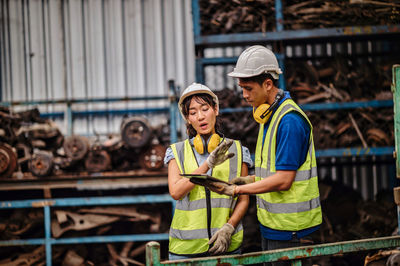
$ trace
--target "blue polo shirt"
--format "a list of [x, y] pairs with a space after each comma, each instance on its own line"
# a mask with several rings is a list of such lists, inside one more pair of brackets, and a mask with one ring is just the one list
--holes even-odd
[[[276, 140], [276, 170], [296, 170], [305, 162], [309, 145], [310, 127], [307, 121], [297, 112], [289, 112], [281, 120], [278, 126]], [[267, 239], [276, 240], [291, 240], [295, 236], [299, 238], [305, 237], [318, 229], [320, 225], [298, 231], [284, 231], [271, 229], [260, 224], [260, 230], [263, 237]], [[264, 127], [263, 144], [265, 139], [266, 133], [270, 123], [271, 117]], [[279, 106], [284, 100], [291, 98], [289, 92], [285, 92], [285, 97], [279, 102]], [[274, 114], [275, 110], [271, 116]]]

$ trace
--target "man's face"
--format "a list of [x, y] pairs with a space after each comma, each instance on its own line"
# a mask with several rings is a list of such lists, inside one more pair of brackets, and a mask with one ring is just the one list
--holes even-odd
[[242, 89], [243, 98], [251, 105], [254, 107], [257, 107], [262, 104], [266, 103], [268, 93], [265, 86], [261, 85], [258, 83], [254, 81], [244, 81], [240, 79], [238, 84]]

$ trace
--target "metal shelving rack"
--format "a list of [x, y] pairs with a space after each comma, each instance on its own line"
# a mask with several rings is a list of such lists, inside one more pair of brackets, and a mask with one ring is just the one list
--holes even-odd
[[160, 195], [125, 196], [113, 197], [95, 197], [77, 198], [55, 199], [18, 200], [14, 201], [4, 201], [0, 202], [0, 210], [23, 208], [43, 208], [44, 214], [44, 238], [10, 240], [4, 240], [0, 241], [0, 246], [13, 246], [36, 245], [45, 245], [46, 263], [47, 266], [52, 266], [52, 245], [69, 244], [100, 243], [122, 242], [135, 241], [141, 241], [168, 240], [168, 233], [148, 234], [115, 235], [105, 236], [95, 236], [68, 238], [53, 238], [51, 235], [51, 212], [50, 208], [55, 207], [84, 206], [91, 206], [133, 204], [142, 204], [149, 203], [153, 204], [160, 203], [172, 203], [172, 213], [175, 207], [175, 201], [168, 194], [164, 194]]
[[[400, 34], [400, 25], [364, 26], [354, 26], [330, 28], [325, 28], [305, 30], [284, 30], [282, 22], [283, 18], [282, 5], [282, 0], [275, 0], [275, 9], [276, 31], [263, 33], [242, 33], [232, 34], [210, 35], [205, 36], [201, 35], [200, 20], [200, 11], [199, 0], [192, 0], [193, 23], [194, 33], [194, 41], [197, 55], [196, 62], [196, 78], [197, 82], [204, 83], [205, 79], [204, 74], [204, 67], [212, 65], [222, 65], [235, 64], [238, 57], [221, 57], [205, 58], [201, 56], [203, 49], [207, 47], [224, 47], [236, 45], [244, 45], [269, 42], [290, 41], [321, 40], [329, 38], [344, 39], [353, 39], [368, 36], [388, 36]], [[374, 108], [393, 107], [393, 101], [389, 100], [374, 100], [370, 101], [345, 102], [341, 103], [317, 103], [301, 105], [304, 111], [329, 110], [348, 109], [365, 108], [370, 107]], [[394, 151], [394, 147], [349, 148], [321, 150], [317, 151], [317, 156], [326, 157], [349, 156], [372, 155], [391, 155]], [[284, 70], [285, 64], [285, 56], [282, 54], [276, 54], [280, 65]], [[286, 89], [284, 78], [280, 78], [279, 83], [280, 88]], [[228, 112], [236, 110], [225, 110]]]

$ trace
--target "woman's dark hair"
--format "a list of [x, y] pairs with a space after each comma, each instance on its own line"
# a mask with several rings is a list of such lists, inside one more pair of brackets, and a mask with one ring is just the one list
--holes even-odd
[[[196, 94], [189, 96], [183, 100], [182, 105], [182, 114], [183, 114], [185, 118], [187, 118], [189, 114], [189, 110], [192, 97], [193, 98], [194, 98], [196, 102], [201, 103], [199, 104], [205, 103], [209, 105], [213, 108], [215, 109], [216, 108], [216, 104], [213, 100], [212, 96], [208, 94], [204, 93], [198, 93], [200, 94]], [[186, 123], [187, 131], [189, 138], [195, 137], [197, 135], [197, 131], [193, 128], [193, 126], [188, 123]], [[216, 118], [215, 130], [217, 133], [221, 132], [220, 129], [221, 128], [218, 116]]]

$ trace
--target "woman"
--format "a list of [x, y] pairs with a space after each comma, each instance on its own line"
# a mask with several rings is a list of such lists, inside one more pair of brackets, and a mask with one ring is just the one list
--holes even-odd
[[219, 105], [217, 96], [206, 86], [194, 83], [184, 90], [178, 104], [180, 112], [186, 123], [189, 139], [171, 145], [167, 150], [164, 161], [168, 166], [168, 185], [171, 196], [177, 201], [175, 211], [170, 230], [169, 243], [169, 259], [173, 260], [220, 254], [240, 254], [240, 248], [243, 238], [243, 228], [240, 221], [247, 210], [249, 198], [246, 194], [235, 198], [218, 194], [191, 182], [189, 178], [183, 177], [179, 174], [207, 174], [224, 181], [228, 182], [236, 177], [248, 175], [248, 166], [253, 165], [248, 149], [241, 146], [240, 142], [224, 138], [218, 129], [217, 117], [219, 113]]

